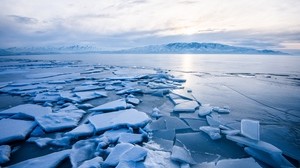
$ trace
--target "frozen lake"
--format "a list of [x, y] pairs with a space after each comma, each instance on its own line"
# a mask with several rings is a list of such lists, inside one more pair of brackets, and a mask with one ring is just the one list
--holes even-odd
[[[67, 54], [63, 55], [46, 55], [3, 57], [0, 58], [0, 83], [11, 82], [24, 82], [23, 77], [33, 74], [30, 79], [38, 78], [35, 76], [40, 73], [58, 73], [63, 71], [67, 73], [81, 72], [90, 66], [103, 65], [135, 68], [131, 71], [120, 72], [120, 76], [130, 76], [133, 71], [143, 71], [157, 69], [159, 68], [175, 76], [187, 80], [183, 85], [185, 90], [191, 90], [194, 98], [202, 104], [208, 104], [211, 106], [225, 107], [230, 109], [230, 114], [220, 116], [216, 115], [222, 121], [236, 129], [240, 129], [235, 122], [239, 122], [243, 119], [248, 119], [259, 120], [261, 127], [261, 139], [274, 145], [282, 150], [285, 155], [295, 159], [300, 160], [300, 57], [294, 56], [240, 55], [166, 55], [162, 54], [156, 55], [111, 55], [89, 54]], [[17, 96], [13, 98], [5, 94], [1, 94], [0, 104], [0, 111], [15, 105], [21, 104], [24, 99]], [[48, 68], [39, 67], [41, 69], [31, 68], [23, 68], [22, 63], [17, 61], [21, 59], [39, 60], [48, 62], [44, 66]], [[191, 151], [195, 150], [194, 160], [201, 163], [201, 159], [197, 160], [197, 151], [202, 150], [190, 144], [194, 143], [185, 138], [184, 131], [177, 135], [184, 145]], [[68, 65], [51, 68], [51, 64], [50, 60], [65, 62], [70, 62], [81, 61], [78, 69]], [[141, 105], [136, 109], [147, 112], [151, 111], [154, 105], [147, 106]], [[238, 150], [234, 148], [230, 156], [238, 158], [237, 155], [245, 155]], [[227, 153], [219, 152], [220, 158], [226, 158]], [[155, 102], [155, 98], [149, 96], [149, 103]], [[189, 136], [193, 137], [194, 132], [189, 132]], [[227, 144], [229, 150], [232, 144]], [[38, 63], [30, 62], [33, 66]], [[192, 121], [185, 121], [192, 124]], [[7, 60], [5, 59], [17, 59], [15, 60]], [[17, 64], [19, 68], [14, 68]], [[167, 110], [169, 105], [165, 105]], [[214, 144], [210, 144], [212, 148]], [[158, 104], [162, 106], [165, 104]], [[204, 161], [211, 161], [207, 159]]]

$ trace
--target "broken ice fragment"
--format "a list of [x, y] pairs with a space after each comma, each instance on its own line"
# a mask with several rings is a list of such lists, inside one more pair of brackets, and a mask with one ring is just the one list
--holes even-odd
[[173, 146], [171, 157], [172, 160], [177, 161], [182, 163], [195, 164], [197, 163], [193, 160], [193, 159], [191, 155], [190, 151], [182, 147], [177, 146]]
[[220, 121], [219, 121], [214, 117], [207, 115], [206, 117], [207, 123], [211, 126], [216, 127], [220, 127], [218, 126], [222, 125]]
[[260, 128], [259, 121], [252, 120], [246, 119], [242, 119], [241, 122], [241, 134], [249, 138], [256, 140], [260, 140]]
[[220, 139], [221, 137], [220, 133], [220, 129], [215, 127], [207, 126], [202, 126], [201, 125], [200, 130], [208, 134], [212, 140]]
[[76, 92], [75, 94], [78, 98], [79, 96], [80, 101], [85, 101], [97, 98], [103, 97], [107, 97], [107, 93], [102, 91], [87, 91], [83, 92]]
[[132, 161], [134, 162], [143, 161], [147, 155], [147, 150], [142, 147], [138, 146], [135, 146], [133, 147], [129, 150], [125, 152], [125, 153], [121, 155], [120, 160], [123, 161]]
[[133, 109], [129, 109], [127, 110], [123, 110], [115, 112], [105, 113], [92, 116], [89, 117], [89, 121], [93, 124], [96, 129], [97, 132], [120, 127], [124, 126], [136, 128], [140, 127], [144, 127], [150, 120], [150, 119], [146, 113]]
[[131, 145], [133, 144], [125, 143], [120, 143], [122, 144], [117, 144], [113, 149], [106, 159], [105, 158], [104, 165], [109, 166], [117, 166], [121, 158], [121, 156], [135, 146]]
[[52, 109], [49, 107], [43, 107], [39, 105], [33, 104], [21, 104], [23, 105], [19, 105], [0, 112], [0, 115], [12, 115], [20, 113], [24, 115], [29, 116], [31, 118], [43, 116], [43, 115], [48, 114], [52, 112]]
[[90, 111], [110, 111], [123, 110], [127, 108], [127, 104], [125, 100], [126, 99], [119, 99], [117, 100], [103, 104], [99, 106], [95, 107], [91, 109], [88, 110]]
[[134, 105], [138, 105], [140, 102], [140, 100], [134, 97], [129, 97], [127, 98], [126, 99], [127, 103], [130, 103]]
[[0, 148], [0, 164], [2, 164], [7, 162], [11, 159], [8, 158], [10, 158], [11, 148], [9, 145], [1, 145]]
[[198, 114], [200, 117], [205, 116], [211, 113], [212, 111], [212, 107], [208, 105], [203, 105], [199, 107]]
[[33, 100], [35, 102], [56, 102], [60, 100], [60, 98], [61, 98], [59, 93], [57, 92], [48, 92], [46, 93], [40, 93], [35, 96]]
[[0, 144], [4, 144], [19, 140], [24, 140], [29, 133], [35, 128], [36, 124], [36, 122], [32, 121], [17, 120], [11, 119], [3, 119], [1, 120], [0, 121]]
[[73, 89], [74, 92], [88, 91], [91, 90], [103, 89], [105, 87], [94, 85], [84, 85], [82, 86], [78, 86]]
[[75, 143], [72, 147], [70, 155], [70, 160], [73, 167], [79, 167], [84, 161], [89, 160], [95, 157], [95, 154], [97, 147], [98, 144], [96, 140], [90, 139], [92, 140], [82, 140]]
[[70, 128], [73, 128], [77, 126], [80, 119], [82, 118], [83, 114], [82, 112], [61, 112], [57, 113], [52, 113], [39, 117], [36, 118], [36, 120], [41, 127], [47, 132], [51, 132], [58, 131]]
[[78, 168], [101, 168], [101, 165], [103, 161], [103, 158], [98, 156], [94, 158], [89, 160], [84, 161]]
[[122, 128], [124, 129], [110, 130], [107, 131], [102, 135], [108, 138], [110, 142], [115, 143], [117, 140], [118, 142], [118, 140], [121, 135], [121, 134], [126, 133], [132, 132], [128, 129]]
[[143, 135], [141, 134], [125, 133], [121, 133], [123, 134], [120, 134], [120, 136], [118, 140], [119, 143], [129, 143], [134, 144], [141, 143], [143, 140]]
[[94, 128], [92, 124], [88, 123], [89, 124], [82, 124], [70, 131], [65, 133], [66, 136], [75, 137], [91, 136], [94, 134]]
[[184, 102], [176, 105], [173, 110], [175, 112], [195, 112], [196, 108], [200, 107], [199, 106], [199, 104], [195, 101], [186, 101], [188, 102]]
[[62, 161], [67, 157], [69, 156], [70, 152], [70, 150], [64, 150], [62, 151], [56, 152], [43, 156], [27, 160], [21, 162], [10, 166], [8, 167], [13, 168], [40, 168], [41, 166], [41, 164], [43, 168], [53, 168], [55, 167]]

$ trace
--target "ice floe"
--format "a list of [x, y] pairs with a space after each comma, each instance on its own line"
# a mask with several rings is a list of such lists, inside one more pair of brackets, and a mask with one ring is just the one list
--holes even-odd
[[212, 108], [211, 106], [207, 105], [203, 105], [199, 107], [198, 114], [200, 117], [205, 116], [211, 113], [213, 109]]
[[117, 166], [121, 159], [125, 156], [124, 154], [128, 151], [134, 147], [134, 145], [127, 143], [120, 143], [122, 144], [117, 144], [113, 149], [106, 159], [105, 160], [103, 164], [107, 166]]
[[103, 162], [103, 158], [98, 156], [94, 158], [89, 160], [84, 161], [78, 168], [101, 168], [101, 166]]
[[150, 120], [150, 119], [146, 113], [133, 109], [129, 109], [127, 110], [123, 110], [115, 112], [100, 114], [92, 116], [89, 117], [89, 120], [94, 126], [98, 132], [114, 128], [123, 127], [131, 127], [136, 128], [145, 126]]
[[128, 107], [126, 102], [125, 99], [119, 99], [117, 100], [103, 104], [93, 108], [89, 109], [89, 111], [110, 111], [123, 110], [127, 108]]
[[1, 119], [0, 122], [0, 144], [4, 144], [19, 140], [24, 140], [27, 136], [34, 128], [36, 126], [36, 122], [34, 121], [15, 120], [13, 119]]
[[173, 147], [171, 157], [171, 159], [178, 162], [192, 164], [196, 164], [196, 163], [193, 159], [191, 155], [189, 150], [185, 149], [184, 147], [174, 146]]
[[89, 91], [85, 92], [76, 92], [75, 94], [78, 98], [79, 96], [80, 101], [85, 101], [97, 98], [103, 97], [107, 97], [107, 93], [103, 91]]
[[119, 143], [129, 143], [133, 144], [140, 143], [143, 141], [144, 137], [142, 134], [125, 133], [124, 133], [120, 134], [120, 136], [118, 140]]
[[0, 115], [14, 115], [19, 113], [24, 115], [27, 116], [34, 118], [35, 117], [39, 117], [52, 112], [52, 109], [49, 107], [43, 107], [39, 105], [33, 104], [21, 104], [23, 105], [19, 105], [0, 112]]
[[95, 129], [93, 125], [89, 123], [87, 124], [82, 124], [70, 131], [65, 133], [66, 136], [76, 137], [91, 136], [93, 135], [95, 131], [94, 129]]
[[220, 133], [220, 129], [215, 127], [207, 126], [202, 126], [201, 125], [200, 130], [208, 134], [212, 140], [220, 139], [221, 137]]
[[190, 113], [188, 112], [192, 113], [195, 112], [196, 108], [200, 107], [199, 106], [199, 104], [195, 101], [188, 101], [186, 102], [180, 103], [175, 106], [173, 110], [175, 112], [185, 112]]
[[78, 86], [73, 89], [74, 92], [78, 92], [85, 91], [94, 90], [103, 89], [104, 87], [96, 85], [81, 85], [83, 86]]
[[42, 167], [45, 168], [51, 168], [55, 167], [60, 163], [66, 158], [69, 156], [70, 152], [70, 150], [65, 150], [57, 152], [56, 152], [43, 156], [27, 160], [21, 162], [10, 166], [8, 167], [13, 168], [29, 168], [27, 167], [34, 168], [40, 168], [42, 164]]

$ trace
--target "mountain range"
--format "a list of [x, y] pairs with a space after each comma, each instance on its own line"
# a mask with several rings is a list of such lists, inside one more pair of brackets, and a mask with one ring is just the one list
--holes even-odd
[[201, 43], [195, 42], [187, 43], [183, 43], [177, 42], [179, 43], [172, 43], [160, 45], [152, 45], [141, 47], [127, 49], [110, 51], [102, 50], [92, 46], [82, 46], [78, 45], [55, 47], [20, 47], [22, 48], [15, 47], [3, 49], [0, 49], [0, 55], [29, 55], [50, 54], [55, 54], [78, 53], [89, 53], [112, 54], [253, 54], [276, 55], [284, 55], [288, 54], [279, 51], [267, 50], [260, 50], [252, 48], [240, 47], [222, 44], [216, 43]]

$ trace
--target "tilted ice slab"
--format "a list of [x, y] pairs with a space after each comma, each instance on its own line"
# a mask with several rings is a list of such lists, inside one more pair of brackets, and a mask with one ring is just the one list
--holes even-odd
[[120, 161], [121, 158], [124, 153], [125, 153], [134, 147], [134, 145], [127, 143], [120, 143], [122, 144], [117, 144], [113, 149], [104, 162], [104, 165], [109, 166], [117, 166]]
[[188, 101], [186, 102], [185, 102], [178, 104], [174, 107], [173, 112], [191, 112], [191, 113], [195, 112], [196, 108], [200, 107], [199, 106], [199, 104], [195, 101]]
[[103, 97], [107, 97], [107, 93], [103, 91], [89, 91], [85, 92], [76, 92], [75, 94], [78, 98], [79, 96], [80, 101], [84, 101], [93, 99]]
[[101, 168], [101, 165], [103, 161], [103, 158], [98, 156], [94, 158], [89, 160], [84, 161], [78, 168]]
[[32, 121], [17, 120], [11, 119], [3, 119], [1, 120], [0, 121], [0, 144], [3, 144], [19, 140], [24, 140], [29, 133], [33, 130], [36, 125], [36, 122]]
[[256, 140], [260, 140], [260, 128], [259, 121], [252, 120], [246, 119], [242, 119], [241, 122], [241, 134], [249, 138]]
[[126, 99], [119, 99], [117, 100], [103, 104], [99, 106], [95, 107], [91, 109], [88, 110], [90, 111], [110, 111], [123, 110], [127, 108], [127, 104], [125, 100]]
[[114, 143], [117, 142], [120, 137], [123, 133], [132, 133], [132, 131], [126, 128], [122, 128], [120, 129], [104, 131], [106, 132], [102, 135], [108, 138], [110, 142]]
[[205, 162], [197, 165], [194, 167], [205, 168], [240, 168], [244, 167], [255, 168], [261, 168], [261, 167], [254, 159], [250, 157], [251, 158], [234, 159], [227, 159], [219, 160], [217, 163], [213, 162], [208, 162], [210, 163]]
[[144, 162], [145, 167], [148, 168], [180, 168], [180, 165], [176, 162], [171, 160], [170, 157], [171, 156], [170, 152], [168, 152], [157, 150], [152, 150], [146, 149], [148, 150], [146, 158]]
[[195, 164], [197, 163], [193, 160], [193, 159], [191, 155], [190, 151], [182, 147], [177, 146], [173, 146], [171, 157], [172, 160], [177, 161], [182, 163]]
[[19, 105], [6, 110], [1, 111], [0, 114], [1, 115], [8, 115], [23, 114], [23, 115], [31, 117], [31, 118], [38, 117], [48, 114], [52, 112], [52, 109], [49, 107], [43, 107], [39, 105], [31, 104], [22, 104], [24, 105]]
[[118, 140], [119, 143], [129, 143], [134, 144], [139, 143], [143, 141], [143, 135], [141, 134], [125, 133], [121, 133], [123, 134], [120, 134], [120, 136]]
[[10, 166], [8, 167], [13, 168], [41, 168], [39, 167], [48, 168], [52, 168], [56, 167], [59, 163], [69, 156], [70, 152], [70, 150], [64, 150], [62, 151], [56, 152], [43, 156], [27, 160], [21, 162]]
[[11, 148], [9, 145], [4, 145], [0, 146], [0, 164], [6, 163], [7, 162], [11, 159], [8, 158], [10, 158]]
[[88, 123], [89, 124], [82, 124], [70, 131], [65, 133], [66, 136], [75, 137], [90, 136], [92, 136], [94, 133], [95, 132], [94, 127], [92, 124]]
[[[79, 121], [82, 117], [84, 113], [85, 112], [64, 112], [52, 113], [39, 117], [36, 118], [36, 120], [41, 127], [47, 132], [51, 132], [58, 131], [69, 128], [73, 128], [77, 126]], [[80, 110], [76, 110], [78, 111]]]
[[89, 160], [95, 157], [95, 153], [97, 148], [98, 142], [99, 141], [95, 140], [91, 139], [92, 140], [82, 140], [75, 143], [72, 147], [70, 155], [70, 159], [71, 163], [74, 168], [80, 166], [84, 161]]
[[116, 128], [124, 126], [136, 128], [145, 126], [151, 119], [150, 119], [146, 113], [133, 109], [129, 109], [127, 110], [123, 110], [115, 112], [105, 113], [96, 115], [89, 117], [89, 121], [92, 123], [98, 132], [114, 128]]

